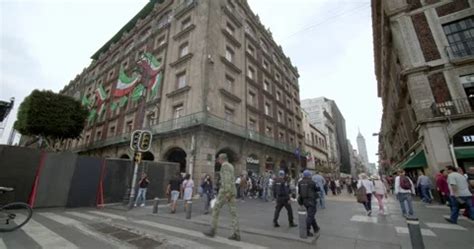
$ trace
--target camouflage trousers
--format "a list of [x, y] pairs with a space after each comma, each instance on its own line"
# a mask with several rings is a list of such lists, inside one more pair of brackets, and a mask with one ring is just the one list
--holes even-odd
[[212, 210], [212, 231], [216, 231], [218, 223], [219, 214], [222, 207], [226, 204], [228, 204], [230, 212], [233, 231], [234, 235], [240, 235], [239, 224], [237, 213], [236, 206], [235, 196], [233, 196], [229, 199], [226, 198], [226, 194], [225, 193], [221, 191], [217, 196], [214, 208]]

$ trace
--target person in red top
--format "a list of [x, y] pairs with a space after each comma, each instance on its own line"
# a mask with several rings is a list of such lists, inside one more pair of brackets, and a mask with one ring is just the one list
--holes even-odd
[[437, 173], [435, 178], [436, 180], [436, 184], [437, 190], [440, 196], [440, 203], [443, 205], [445, 205], [447, 200], [449, 203], [450, 197], [450, 193], [447, 180], [447, 170], [446, 172], [443, 168], [439, 173]]

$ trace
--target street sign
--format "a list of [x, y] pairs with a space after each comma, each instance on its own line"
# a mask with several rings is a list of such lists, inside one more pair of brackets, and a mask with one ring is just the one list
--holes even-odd
[[141, 130], [137, 130], [133, 132], [131, 136], [130, 147], [133, 151], [136, 151], [145, 152], [150, 150], [152, 139], [152, 133], [149, 131]]

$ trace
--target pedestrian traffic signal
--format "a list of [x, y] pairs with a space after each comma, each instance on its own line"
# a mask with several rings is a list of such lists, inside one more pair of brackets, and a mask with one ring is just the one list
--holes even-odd
[[152, 133], [149, 131], [142, 131], [141, 136], [140, 142], [139, 145], [139, 150], [142, 151], [147, 151], [150, 149], [151, 145], [152, 137]]

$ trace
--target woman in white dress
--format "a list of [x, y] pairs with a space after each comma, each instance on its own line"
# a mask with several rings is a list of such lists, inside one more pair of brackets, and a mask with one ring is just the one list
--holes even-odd
[[[185, 179], [183, 182], [182, 187], [182, 195], [184, 200], [185, 210], [187, 210], [188, 206], [188, 202], [192, 200], [193, 191], [194, 187], [194, 183], [192, 179], [190, 174], [186, 174]], [[183, 193], [184, 191], [184, 195]]]

